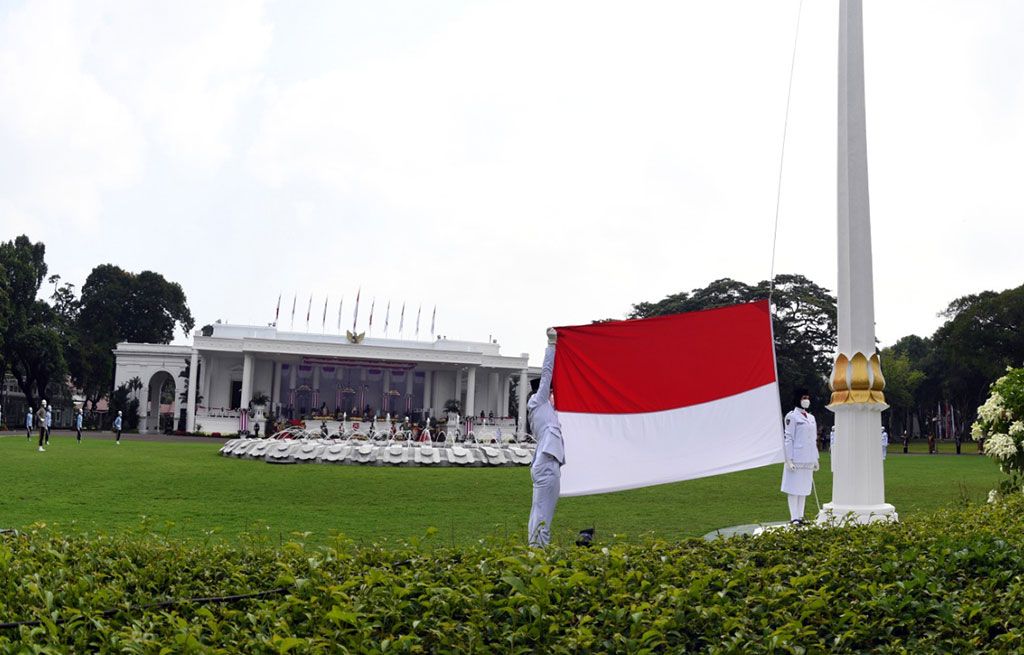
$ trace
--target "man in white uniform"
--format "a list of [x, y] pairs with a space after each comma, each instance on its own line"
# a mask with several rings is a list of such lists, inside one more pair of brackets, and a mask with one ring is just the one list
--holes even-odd
[[836, 438], [835, 431], [835, 425], [833, 425], [830, 430], [830, 443], [829, 447], [830, 461], [830, 468], [832, 473], [835, 474], [835, 442]]
[[557, 334], [553, 328], [548, 328], [548, 345], [545, 354], [540, 382], [536, 392], [528, 402], [529, 421], [537, 444], [531, 470], [533, 485], [533, 497], [528, 529], [528, 541], [531, 546], [546, 547], [550, 541], [550, 528], [560, 491], [560, 470], [565, 461], [564, 448], [558, 416], [553, 404], [554, 397], [551, 384], [553, 372]]
[[885, 461], [887, 456], [887, 448], [889, 443], [889, 439], [888, 434], [884, 426], [881, 429], [881, 435], [882, 457], [883, 461]]
[[812, 492], [813, 472], [818, 470], [818, 453], [816, 441], [817, 430], [814, 415], [807, 411], [810, 406], [810, 395], [803, 389], [799, 393], [799, 405], [785, 416], [784, 435], [785, 463], [781, 487], [781, 491], [787, 494], [791, 518], [791, 523], [802, 524], [806, 497]]

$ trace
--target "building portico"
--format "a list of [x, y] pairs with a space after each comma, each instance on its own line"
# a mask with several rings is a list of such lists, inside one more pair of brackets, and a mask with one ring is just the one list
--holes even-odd
[[[348, 338], [343, 336], [280, 332], [276, 328], [217, 324], [195, 334], [193, 347], [119, 343], [115, 352], [120, 379], [123, 355], [130, 353], [135, 361], [140, 346], [155, 357], [161, 349], [174, 349], [173, 358], [178, 364], [172, 375], [178, 375], [188, 362], [187, 431], [236, 433], [240, 409], [262, 403], [277, 416], [296, 419], [322, 415], [377, 416], [441, 417], [447, 400], [459, 400], [465, 416], [507, 417], [512, 378], [529, 381], [528, 355], [502, 356], [497, 342], [477, 342], [442, 339], [427, 342], [395, 339]], [[525, 416], [519, 416], [519, 426], [525, 426]]]

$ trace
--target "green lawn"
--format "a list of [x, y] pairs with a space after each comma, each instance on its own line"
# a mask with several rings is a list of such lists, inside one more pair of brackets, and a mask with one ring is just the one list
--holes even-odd
[[[434, 526], [447, 543], [462, 544], [487, 536], [524, 535], [532, 491], [527, 468], [432, 469], [316, 465], [275, 465], [218, 456], [218, 446], [208, 443], [158, 443], [127, 440], [115, 447], [108, 432], [101, 437], [89, 435], [79, 447], [70, 436], [55, 435], [46, 454], [19, 436], [0, 437], [0, 527], [22, 528], [38, 521], [76, 531], [114, 531], [138, 529], [145, 515], [148, 527], [187, 539], [237, 539], [241, 534], [254, 532], [286, 540], [291, 532], [312, 532], [308, 540], [319, 541], [338, 531], [360, 542], [417, 536]], [[596, 526], [603, 538], [615, 533], [631, 539], [647, 534], [673, 539], [701, 535], [721, 526], [788, 519], [785, 498], [779, 491], [781, 465], [728, 475], [620, 493], [562, 499], [553, 525], [557, 539], [570, 539], [581, 527]], [[887, 498], [903, 517], [964, 501], [982, 502], [1001, 477], [994, 463], [973, 453], [958, 457], [893, 454], [887, 459]], [[816, 478], [821, 503], [830, 499], [831, 478], [826, 454]], [[808, 516], [815, 514], [814, 496], [808, 499]]]

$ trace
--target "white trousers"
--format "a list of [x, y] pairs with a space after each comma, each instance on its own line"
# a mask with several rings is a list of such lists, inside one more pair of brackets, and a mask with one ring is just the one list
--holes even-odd
[[804, 518], [804, 512], [806, 496], [804, 495], [789, 494], [787, 498], [790, 512], [791, 520], [802, 519]]
[[530, 546], [545, 547], [550, 541], [550, 529], [559, 495], [560, 489], [560, 470], [561, 466], [555, 458], [546, 453], [537, 453], [531, 467], [531, 475], [533, 483], [533, 495], [532, 504], [528, 527], [528, 542]]

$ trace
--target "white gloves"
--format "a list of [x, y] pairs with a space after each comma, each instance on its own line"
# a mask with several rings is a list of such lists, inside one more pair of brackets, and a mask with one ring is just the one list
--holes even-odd
[[795, 471], [796, 468], [795, 463], [790, 460], [786, 460], [786, 465], [790, 471]]
[[555, 346], [557, 339], [557, 331], [553, 328], [549, 327], [546, 332], [547, 337], [549, 346]]
[[813, 465], [813, 471], [818, 471], [819, 469], [819, 462], [815, 461]]

